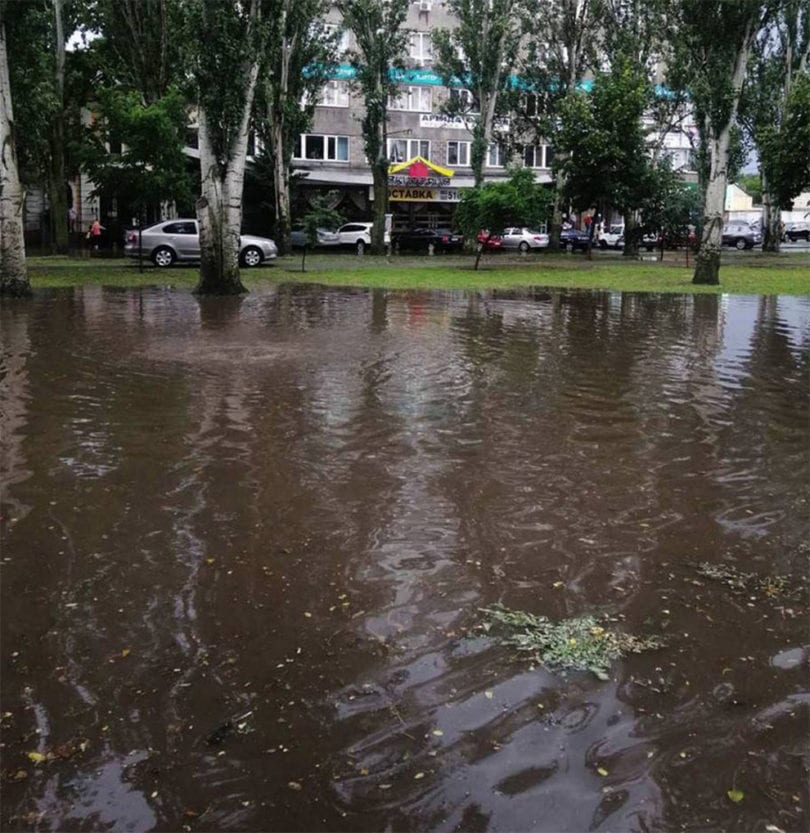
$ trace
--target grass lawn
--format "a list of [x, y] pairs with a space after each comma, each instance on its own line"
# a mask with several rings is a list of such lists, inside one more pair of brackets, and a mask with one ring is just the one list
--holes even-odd
[[[525, 287], [571, 288], [655, 292], [715, 292], [746, 294], [810, 294], [810, 252], [802, 251], [774, 255], [750, 252], [725, 254], [720, 287], [692, 286], [692, 268], [685, 265], [683, 252], [667, 253], [666, 260], [627, 260], [613, 253], [596, 253], [590, 262], [583, 255], [545, 254], [526, 256], [484, 255], [479, 272], [473, 271], [473, 257], [362, 257], [349, 254], [320, 254], [307, 257], [307, 272], [300, 272], [300, 257], [283, 257], [273, 266], [241, 271], [247, 288], [258, 288], [269, 283], [290, 282], [398, 289], [503, 289]], [[160, 271], [148, 264], [141, 274], [136, 264], [123, 259], [51, 257], [29, 257], [28, 264], [33, 288], [100, 285], [121, 287], [158, 286], [194, 287], [197, 279], [196, 268], [176, 268]]]

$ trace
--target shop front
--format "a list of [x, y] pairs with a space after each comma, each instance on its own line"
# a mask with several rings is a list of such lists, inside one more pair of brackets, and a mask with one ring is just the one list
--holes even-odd
[[422, 157], [417, 156], [405, 162], [393, 165], [389, 168], [388, 191], [390, 210], [393, 216], [393, 231], [421, 228], [452, 227], [455, 209], [461, 197], [461, 189], [457, 187], [453, 179], [455, 171], [438, 165]]

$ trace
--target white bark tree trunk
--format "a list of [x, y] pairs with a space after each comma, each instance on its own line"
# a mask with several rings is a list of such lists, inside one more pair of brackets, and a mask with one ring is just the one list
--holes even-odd
[[199, 221], [201, 258], [200, 279], [195, 291], [199, 294], [229, 295], [247, 292], [241, 281], [239, 271], [239, 260], [243, 189], [250, 117], [259, 68], [258, 61], [254, 61], [247, 70], [244, 104], [239, 129], [233, 138], [222, 163], [215, 157], [206, 113], [201, 106], [199, 114], [199, 144], [201, 168], [201, 195], [197, 202], [197, 216]]
[[733, 101], [725, 124], [712, 124], [707, 117], [707, 137], [709, 141], [710, 170], [705, 193], [703, 228], [700, 246], [695, 259], [695, 269], [692, 283], [718, 285], [726, 188], [727, 184], [731, 130], [736, 120], [742, 88], [747, 68], [753, 35], [753, 26], [750, 24], [736, 57], [732, 75]]
[[14, 123], [4, 22], [0, 15], [0, 294], [23, 296], [31, 292], [27, 275], [24, 238], [23, 211], [24, 195], [20, 184], [14, 137]]

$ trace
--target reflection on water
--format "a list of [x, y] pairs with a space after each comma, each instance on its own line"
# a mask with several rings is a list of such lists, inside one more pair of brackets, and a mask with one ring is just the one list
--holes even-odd
[[[269, 293], [202, 304], [185, 294], [157, 290], [52, 292], [2, 307], [3, 825], [8, 830], [520, 830], [807, 829], [808, 797], [803, 765], [807, 730], [806, 596], [810, 301], [804, 298], [538, 293], [390, 293], [283, 286]], [[554, 617], [609, 612], [633, 632], [660, 630], [668, 637], [667, 649], [625, 660], [610, 681], [525, 667], [473, 630], [480, 608], [497, 601]], [[702, 560], [792, 580], [771, 594], [740, 595], [695, 573]], [[746, 793], [739, 805], [728, 800], [729, 788]]]

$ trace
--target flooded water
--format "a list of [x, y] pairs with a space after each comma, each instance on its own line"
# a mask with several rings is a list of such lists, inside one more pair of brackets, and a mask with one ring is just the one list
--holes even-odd
[[[2, 825], [5, 830], [486, 831], [802, 831], [808, 829], [808, 534], [810, 298], [564, 294], [395, 293], [283, 286], [234, 300], [200, 302], [183, 292], [86, 290], [47, 293], [2, 307]], [[481, 608], [496, 602], [551, 617], [611, 614], [628, 633], [664, 635], [667, 647], [618, 662], [605, 682], [588, 673], [532, 668], [479, 630]], [[748, 584], [708, 577], [702, 564], [754, 574]]]

